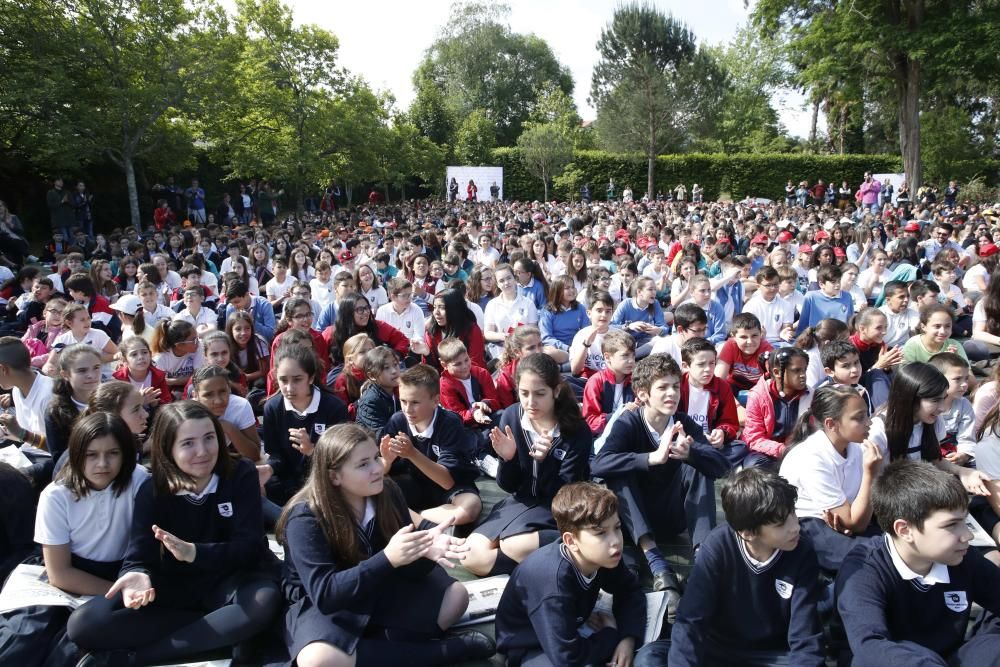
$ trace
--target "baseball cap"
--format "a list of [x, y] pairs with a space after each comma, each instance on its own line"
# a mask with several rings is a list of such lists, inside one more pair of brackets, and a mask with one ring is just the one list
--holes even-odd
[[811, 245], [807, 244], [801, 244], [798, 249], [798, 253], [812, 253], [813, 249]]
[[921, 232], [921, 227], [918, 222], [909, 222], [904, 226], [903, 231], [908, 232]]
[[786, 243], [792, 241], [794, 237], [794, 235], [786, 230], [780, 232], [777, 237], [778, 243]]
[[[133, 294], [124, 294], [113, 304], [109, 307], [119, 312], [130, 315], [135, 315], [141, 306], [141, 301], [139, 297]], [[980, 254], [982, 257], [982, 250], [980, 250]]]

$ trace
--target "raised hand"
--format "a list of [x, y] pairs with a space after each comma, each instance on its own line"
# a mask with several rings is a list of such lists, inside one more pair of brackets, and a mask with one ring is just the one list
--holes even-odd
[[516, 455], [517, 448], [513, 433], [510, 426], [506, 426], [503, 432], [499, 427], [495, 427], [491, 430], [490, 435], [491, 444], [498, 455], [506, 461], [510, 461], [514, 459]]
[[164, 546], [178, 561], [185, 562], [193, 562], [196, 555], [196, 545], [190, 542], [187, 542], [164, 530], [155, 525], [152, 528], [155, 539], [161, 542]]
[[290, 444], [304, 456], [311, 456], [314, 450], [314, 446], [305, 428], [292, 428], [288, 430]]
[[392, 437], [388, 435], [384, 435], [379, 444], [380, 453], [385, 463], [390, 464], [397, 458], [396, 454], [392, 451]]
[[394, 534], [385, 548], [384, 552], [391, 565], [396, 568], [412, 563], [423, 556], [427, 551], [433, 540], [428, 531], [415, 531], [413, 524], [408, 524]]
[[532, 459], [539, 461], [543, 461], [551, 450], [552, 448], [552, 437], [549, 435], [539, 435], [534, 441], [529, 450], [529, 454]]
[[864, 450], [863, 457], [863, 464], [864, 468], [873, 473], [877, 471], [882, 462], [883, 458], [880, 448], [874, 443], [867, 439], [861, 444]]

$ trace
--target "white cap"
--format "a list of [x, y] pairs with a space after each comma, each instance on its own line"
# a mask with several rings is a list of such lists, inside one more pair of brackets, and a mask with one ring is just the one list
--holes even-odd
[[141, 306], [141, 300], [136, 295], [128, 293], [121, 296], [115, 303], [111, 305], [111, 308], [117, 311], [130, 315], [135, 315]]

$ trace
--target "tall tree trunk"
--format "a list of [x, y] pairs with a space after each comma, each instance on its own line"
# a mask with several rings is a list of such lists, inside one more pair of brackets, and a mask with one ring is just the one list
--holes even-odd
[[648, 161], [647, 170], [647, 191], [651, 201], [655, 201], [655, 165], [656, 161], [655, 124], [653, 113], [650, 111], [648, 119], [648, 144], [647, 157]]
[[905, 177], [912, 194], [922, 185], [922, 172], [920, 138], [920, 99], [922, 84], [922, 74], [920, 62], [901, 55], [897, 57], [897, 84], [899, 115], [899, 134]]
[[845, 139], [848, 110], [846, 103], [841, 106], [839, 113], [839, 154], [843, 155], [845, 152]]
[[124, 169], [126, 177], [131, 219], [132, 224], [140, 234], [142, 231], [135, 171], [133, 161], [133, 157], [131, 153], [123, 153], [122, 158], [122, 165]]
[[817, 96], [813, 101], [812, 106], [812, 110], [810, 130], [808, 142], [811, 151], [815, 151], [816, 147], [818, 128], [818, 119], [821, 101], [821, 99]]
[[547, 176], [543, 171], [542, 179], [543, 181], [543, 202], [549, 202], [549, 197], [548, 195], [549, 191], [549, 184]]

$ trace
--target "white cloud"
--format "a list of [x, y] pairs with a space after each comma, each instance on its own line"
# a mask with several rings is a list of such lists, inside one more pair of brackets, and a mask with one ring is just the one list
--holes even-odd
[[[448, 18], [451, 0], [429, 0], [422, 2], [407, 0], [369, 0], [365, 2], [332, 3], [322, 0], [287, 0], [298, 23], [313, 23], [332, 31], [340, 42], [340, 63], [351, 72], [362, 76], [374, 87], [392, 92], [401, 108], [406, 108], [413, 99], [412, 73]], [[561, 63], [569, 68], [575, 82], [574, 98], [582, 116], [586, 119], [596, 115], [587, 102], [592, 71], [597, 58], [595, 46], [602, 30], [611, 19], [618, 0], [510, 0], [510, 24], [514, 31], [535, 34], [547, 41]], [[743, 0], [655, 0], [655, 5], [688, 25], [701, 43], [727, 43], [749, 16]], [[791, 93], [778, 104], [782, 121], [791, 134], [805, 136], [809, 129], [810, 113], [799, 109], [801, 97]]]

